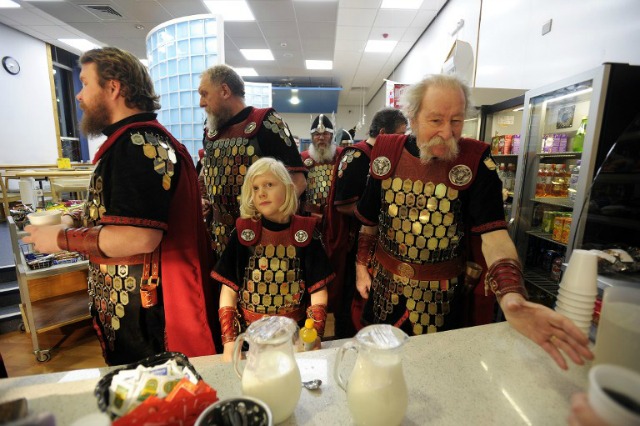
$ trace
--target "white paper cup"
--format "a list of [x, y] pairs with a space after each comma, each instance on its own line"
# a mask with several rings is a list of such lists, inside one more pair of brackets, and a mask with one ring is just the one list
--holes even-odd
[[589, 297], [590, 300], [586, 301], [583, 299], [578, 299], [572, 296], [569, 296], [565, 293], [559, 293], [557, 297], [557, 301], [562, 303], [564, 305], [569, 306], [573, 308], [594, 310], [595, 306], [595, 297]]
[[556, 306], [567, 312], [569, 312], [578, 315], [588, 315], [590, 319], [593, 315], [593, 306], [589, 308], [587, 307], [576, 307], [569, 304], [560, 299], [556, 300]]
[[574, 292], [560, 287], [559, 290], [559, 294], [574, 300], [579, 301], [586, 303], [595, 303], [596, 295], [586, 295], [579, 293]]
[[559, 287], [582, 295], [597, 295], [597, 267], [598, 257], [595, 253], [585, 250], [576, 249], [572, 251], [567, 268], [563, 276]]
[[28, 214], [27, 217], [32, 225], [40, 226], [51, 225], [56, 225], [61, 223], [62, 212], [59, 210], [47, 210], [45, 211], [40, 211]]
[[614, 392], [629, 399], [635, 403], [636, 408], [640, 407], [640, 375], [634, 371], [618, 366], [607, 364], [600, 364], [592, 367], [589, 372], [589, 388], [588, 397], [590, 405], [602, 419], [612, 426], [636, 426], [640, 425], [640, 411], [632, 411], [613, 398], [611, 392]]

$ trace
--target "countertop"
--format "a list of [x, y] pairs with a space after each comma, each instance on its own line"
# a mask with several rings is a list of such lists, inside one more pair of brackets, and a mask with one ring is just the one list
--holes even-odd
[[[571, 364], [568, 371], [562, 371], [542, 349], [504, 323], [494, 324], [410, 338], [404, 348], [403, 367], [409, 391], [409, 406], [402, 425], [564, 425], [569, 411], [570, 397], [573, 393], [587, 389], [587, 375], [590, 364], [579, 366]], [[67, 425], [98, 410], [93, 390], [100, 377], [111, 369], [103, 368], [13, 378], [0, 380], [0, 402], [27, 397], [30, 413], [53, 412], [58, 425]], [[320, 391], [303, 390], [294, 415], [282, 424], [289, 425], [347, 425], [351, 423], [345, 395], [333, 379], [332, 372], [337, 350], [345, 341], [323, 342], [324, 349], [296, 354], [303, 381], [318, 377], [324, 381]], [[240, 383], [231, 364], [222, 363], [221, 357], [217, 355], [189, 359], [208, 384], [217, 390], [219, 398], [241, 395]], [[354, 352], [347, 352], [342, 372], [345, 376], [356, 358]]]

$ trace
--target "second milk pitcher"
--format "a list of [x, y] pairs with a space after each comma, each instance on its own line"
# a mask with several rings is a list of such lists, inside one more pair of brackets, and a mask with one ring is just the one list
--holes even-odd
[[[401, 357], [402, 347], [408, 339], [407, 335], [399, 329], [390, 325], [377, 324], [368, 326], [359, 331], [354, 339], [344, 344], [338, 352], [334, 368], [334, 377], [339, 386], [346, 392], [348, 405], [353, 420], [356, 425], [383, 425], [387, 426], [400, 424], [405, 414], [408, 404], [408, 392], [402, 368]], [[346, 380], [340, 375], [340, 367], [346, 352], [352, 350], [358, 354], [350, 379]]]

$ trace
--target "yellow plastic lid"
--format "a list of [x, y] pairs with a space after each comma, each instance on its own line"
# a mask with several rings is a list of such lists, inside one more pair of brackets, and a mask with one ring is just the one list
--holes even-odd
[[305, 322], [305, 328], [314, 328], [314, 320], [311, 318], [307, 318]]

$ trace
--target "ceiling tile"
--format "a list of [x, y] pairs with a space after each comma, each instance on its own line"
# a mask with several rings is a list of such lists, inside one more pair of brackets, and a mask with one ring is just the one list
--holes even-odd
[[378, 10], [374, 9], [350, 8], [344, 8], [340, 7], [338, 14], [338, 25], [348, 26], [356, 23], [360, 26], [371, 26], [375, 20]]
[[263, 37], [235, 37], [233, 39], [236, 46], [240, 49], [269, 49]]
[[379, 9], [379, 8], [383, 0], [340, 0], [339, 2], [340, 8], [362, 8]]
[[368, 40], [371, 28], [370, 27], [350, 26], [338, 26], [336, 33], [336, 40]]
[[410, 10], [386, 9], [381, 9], [378, 13], [374, 22], [373, 26], [378, 27], [403, 27], [407, 26], [407, 23], [412, 22], [415, 15], [416, 15], [416, 11]]
[[5, 13], [11, 20], [19, 25], [37, 26], [38, 25], [49, 25], [53, 24], [52, 20], [43, 17], [31, 12], [21, 8], [19, 9], [6, 9], [10, 13]]
[[337, 18], [338, 2], [333, 3], [327, 2], [295, 2], [294, 5], [296, 16], [299, 22], [336, 22]]
[[262, 21], [279, 21], [288, 20], [293, 21], [295, 18], [295, 14], [294, 7], [291, 0], [271, 0], [267, 1], [261, 0], [249, 0], [248, 3], [256, 19]]
[[224, 23], [224, 29], [225, 35], [233, 38], [238, 37], [263, 37], [257, 22], [230, 22], [228, 23]]
[[428, 28], [427, 27], [431, 22], [437, 15], [438, 11], [426, 10], [420, 10], [415, 16], [411, 22], [410, 27], [418, 27], [424, 29]]
[[192, 1], [194, 0], [187, 1], [165, 0], [158, 0], [158, 3], [169, 13], [175, 18], [180, 17], [198, 14], [206, 14], [210, 13], [208, 9], [204, 5], [201, 1]]

